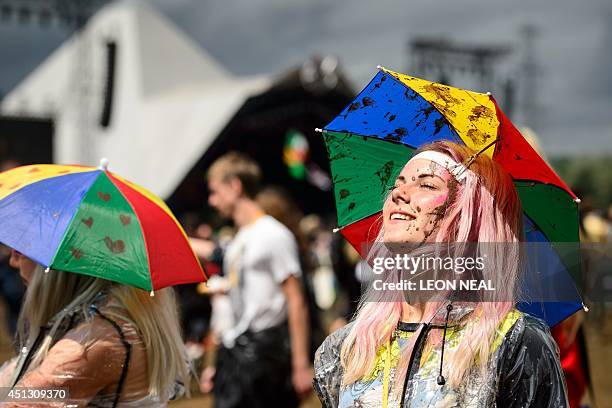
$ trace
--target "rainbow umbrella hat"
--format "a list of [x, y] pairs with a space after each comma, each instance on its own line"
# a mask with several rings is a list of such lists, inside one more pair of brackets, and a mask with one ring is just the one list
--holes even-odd
[[0, 231], [0, 242], [11, 247], [48, 268], [94, 276], [152, 291], [172, 285], [204, 281], [206, 276], [183, 230], [170, 210], [160, 198], [145, 189], [130, 182], [107, 170], [107, 161], [103, 159], [99, 168], [91, 167], [42, 164], [19, 167], [0, 173], [0, 217], [2, 224]]
[[351, 103], [321, 131], [327, 148], [333, 180], [339, 231], [362, 256], [380, 230], [380, 214], [385, 197], [402, 168], [420, 146], [437, 140], [446, 140], [465, 145], [494, 159], [512, 176], [524, 210], [524, 222], [527, 241], [540, 243], [540, 247], [549, 248], [544, 260], [551, 266], [541, 265], [546, 282], [560, 282], [566, 293], [564, 301], [523, 303], [518, 306], [523, 310], [542, 318], [552, 325], [570, 315], [583, 306], [574, 282], [579, 278], [580, 261], [576, 251], [567, 250], [566, 243], [579, 243], [577, 197], [533, 149], [499, 108], [492, 95], [468, 91], [408, 76], [379, 67], [379, 72]]

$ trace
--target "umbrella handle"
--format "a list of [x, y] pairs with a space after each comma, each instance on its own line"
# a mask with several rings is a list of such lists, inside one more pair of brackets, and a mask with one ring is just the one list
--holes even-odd
[[491, 142], [481, 149], [476, 153], [470, 156], [464, 161], [463, 165], [467, 168], [471, 165], [476, 158], [486, 150], [493, 145], [497, 143], [498, 139], [496, 139]]

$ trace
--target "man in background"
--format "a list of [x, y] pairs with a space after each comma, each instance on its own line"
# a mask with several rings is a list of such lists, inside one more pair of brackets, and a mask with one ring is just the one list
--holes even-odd
[[266, 214], [255, 200], [261, 182], [261, 171], [256, 162], [242, 154], [231, 152], [216, 160], [209, 169], [207, 176], [209, 191], [209, 204], [220, 212], [222, 216], [232, 219], [239, 231], [226, 250], [223, 263], [226, 283], [210, 290], [229, 294], [232, 314], [232, 325], [221, 333], [221, 345], [217, 353], [217, 362], [213, 380], [213, 390], [216, 407], [237, 407], [298, 406], [298, 396], [304, 396], [311, 391], [312, 371], [308, 351], [308, 316], [300, 281], [301, 273], [297, 244], [291, 232], [279, 222]]

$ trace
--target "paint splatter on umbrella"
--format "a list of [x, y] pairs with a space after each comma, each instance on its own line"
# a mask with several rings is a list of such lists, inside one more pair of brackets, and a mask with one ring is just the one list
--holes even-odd
[[[579, 278], [579, 256], [564, 256], [561, 243], [579, 243], [577, 197], [532, 148], [501, 110], [491, 95], [473, 92], [431, 82], [380, 68], [378, 74], [344, 110], [323, 129], [323, 136], [327, 147], [336, 198], [339, 231], [362, 254], [380, 231], [379, 215], [386, 195], [402, 168], [420, 146], [439, 140], [446, 140], [465, 145], [490, 157], [497, 162], [512, 176], [524, 210], [525, 235], [530, 242], [550, 243], [547, 259], [565, 266], [549, 273], [563, 272], [561, 279]], [[576, 300], [567, 302], [522, 304], [522, 309], [543, 318], [551, 325], [570, 315], [583, 306], [576, 291]]]

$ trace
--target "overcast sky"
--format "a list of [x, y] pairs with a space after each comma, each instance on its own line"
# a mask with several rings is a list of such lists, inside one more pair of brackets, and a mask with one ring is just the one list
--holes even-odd
[[[460, 43], [495, 44], [509, 44], [516, 50], [515, 58], [504, 67], [509, 72], [517, 71], [522, 49], [520, 30], [525, 23], [537, 24], [539, 33], [536, 43], [538, 64], [540, 68], [537, 100], [541, 107], [538, 130], [544, 149], [551, 155], [581, 152], [612, 152], [612, 2], [605, 0], [516, 0], [510, 1], [488, 0], [166, 0], [149, 0], [153, 5], [195, 40], [232, 73], [239, 75], [267, 73], [275, 74], [301, 63], [312, 54], [332, 54], [338, 56], [353, 83], [360, 90], [374, 74], [378, 64], [405, 72], [411, 67], [406, 43], [417, 36], [444, 36]], [[55, 26], [42, 29], [33, 24], [21, 26], [14, 22], [0, 22], [0, 90], [5, 94], [48, 56], [66, 37], [65, 31]]]

